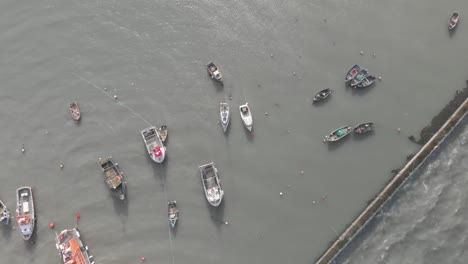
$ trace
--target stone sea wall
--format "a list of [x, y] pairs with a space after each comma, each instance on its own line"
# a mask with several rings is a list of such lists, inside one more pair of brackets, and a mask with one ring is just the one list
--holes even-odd
[[460, 91], [457, 91], [454, 97], [442, 110], [438, 115], [433, 118], [431, 124], [422, 129], [419, 141], [411, 135], [410, 140], [419, 144], [424, 144], [417, 154], [408, 156], [409, 161], [407, 163], [384, 188], [368, 205], [364, 210], [329, 247], [314, 264], [328, 264], [334, 262], [347, 246], [374, 217], [377, 214], [381, 211], [407, 180], [411, 178], [428, 159], [433, 153], [437, 152], [439, 146], [458, 125], [464, 123], [468, 112], [468, 87]]

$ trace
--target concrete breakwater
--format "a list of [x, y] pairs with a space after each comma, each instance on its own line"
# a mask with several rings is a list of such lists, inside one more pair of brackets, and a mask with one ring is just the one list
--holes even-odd
[[379, 193], [359, 215], [319, 258], [315, 263], [318, 264], [327, 264], [336, 259], [336, 258], [366, 225], [385, 205], [390, 199], [410, 177], [438, 147], [451, 132], [466, 116], [468, 112], [468, 87], [461, 91], [457, 91], [453, 100], [450, 101], [437, 116], [434, 117], [430, 125], [421, 130], [421, 137], [418, 141], [414, 137], [410, 137], [411, 141], [421, 144], [425, 144], [421, 148], [396, 175]]

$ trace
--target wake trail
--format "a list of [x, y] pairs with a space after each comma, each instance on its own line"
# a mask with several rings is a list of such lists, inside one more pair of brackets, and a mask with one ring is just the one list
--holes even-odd
[[[83, 80], [92, 86], [96, 89], [100, 91], [112, 99], [114, 99], [112, 95], [111, 95], [106, 91], [102, 88], [93, 83], [89, 80], [77, 74], [73, 73], [72, 73], [74, 76], [82, 80]], [[119, 101], [116, 101], [116, 103], [123, 107], [127, 108], [131, 113], [139, 118], [150, 126], [153, 126], [150, 122], [145, 119], [131, 108], [128, 106], [124, 104]]]

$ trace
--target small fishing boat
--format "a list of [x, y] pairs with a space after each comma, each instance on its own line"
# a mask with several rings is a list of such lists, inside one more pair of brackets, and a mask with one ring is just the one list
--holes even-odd
[[167, 126], [166, 125], [162, 125], [159, 129], [158, 127], [158, 131], [160, 138], [163, 143], [164, 144], [165, 144], [167, 140], [168, 134]]
[[453, 29], [458, 25], [459, 19], [459, 14], [458, 12], [454, 12], [451, 17], [449, 23], [448, 27], [450, 31], [451, 30]]
[[375, 76], [370, 75], [368, 76], [353, 88], [363, 88], [367, 87], [371, 85], [375, 82], [376, 78]]
[[360, 72], [361, 68], [360, 66], [356, 64], [356, 65], [353, 66], [347, 73], [345, 79], [345, 83], [349, 82], [350, 81]]
[[213, 79], [223, 84], [223, 76], [218, 66], [213, 63], [214, 62], [209, 62], [207, 65], [207, 71], [209, 76]]
[[359, 84], [366, 78], [368, 74], [368, 70], [366, 69], [361, 69], [359, 73], [353, 78], [350, 84], [353, 87]]
[[354, 133], [357, 134], [363, 134], [368, 132], [374, 130], [374, 124], [375, 123], [370, 122], [366, 123], [360, 124], [353, 129]]
[[145, 129], [141, 131], [141, 134], [145, 144], [148, 153], [154, 162], [158, 163], [162, 163], [164, 161], [166, 152], [166, 148], [163, 143], [159, 134], [156, 127], [155, 126], [151, 126], [151, 127]]
[[125, 200], [126, 196], [127, 188], [127, 184], [124, 178], [123, 174], [118, 166], [118, 163], [116, 163], [112, 160], [112, 156], [104, 159], [100, 158], [98, 162], [103, 172], [104, 176], [104, 180], [111, 191], [112, 191], [113, 195], [117, 196], [121, 200]]
[[168, 204], [168, 213], [169, 223], [172, 228], [173, 228], [176, 226], [178, 219], [179, 210], [178, 210], [176, 201], [175, 200], [173, 201], [169, 201]]
[[35, 213], [33, 196], [31, 187], [21, 187], [16, 190], [17, 205], [16, 212], [16, 220], [18, 224], [19, 230], [24, 240], [29, 240], [33, 233], [35, 226]]
[[77, 102], [73, 101], [74, 102], [70, 103], [69, 108], [72, 118], [75, 122], [77, 122], [79, 121], [81, 117], [81, 113]]
[[344, 126], [335, 130], [325, 137], [324, 142], [335, 142], [343, 138], [352, 132], [352, 127], [348, 126]]
[[228, 103], [223, 102], [225, 103], [220, 103], [220, 119], [222, 127], [224, 132], [226, 132], [229, 125], [230, 119], [230, 112]]
[[313, 99], [313, 103], [316, 103], [324, 100], [330, 96], [332, 92], [332, 90], [328, 88], [323, 90], [322, 90], [315, 95]]
[[253, 120], [251, 111], [247, 102], [246, 104], [242, 105], [239, 106], [239, 109], [242, 120], [247, 130], [252, 131], [253, 127]]
[[56, 247], [59, 252], [60, 259], [62, 264], [94, 264], [93, 256], [88, 254], [88, 247], [83, 244], [79, 231], [76, 227], [72, 229], [66, 229], [62, 231], [58, 234], [56, 232]]
[[222, 190], [220, 181], [218, 177], [217, 170], [214, 163], [212, 162], [198, 167], [199, 168], [202, 182], [206, 198], [211, 205], [215, 207], [218, 207], [222, 201], [223, 196], [225, 192]]
[[3, 202], [3, 201], [0, 200], [0, 223], [5, 224], [3, 225], [8, 225], [10, 221], [10, 213], [9, 211]]

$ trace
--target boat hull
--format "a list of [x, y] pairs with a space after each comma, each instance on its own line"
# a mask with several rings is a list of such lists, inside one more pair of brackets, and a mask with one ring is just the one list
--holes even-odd
[[370, 122], [366, 123], [360, 124], [353, 129], [353, 131], [354, 133], [359, 135], [364, 134], [370, 132], [374, 130], [374, 123]]
[[118, 165], [118, 163], [115, 163], [112, 159], [112, 157], [107, 157], [109, 158], [103, 159], [99, 158], [98, 162], [100, 166], [104, 176], [104, 180], [111, 192], [113, 196], [117, 198], [122, 201], [126, 199], [127, 195], [127, 184], [123, 175], [123, 174]]
[[4, 203], [0, 200], [0, 223], [6, 225], [8, 225], [10, 222], [10, 218], [11, 216], [9, 211]]
[[459, 20], [459, 15], [456, 11], [455, 13], [453, 13], [449, 21], [448, 28], [450, 30], [452, 30], [456, 28], [458, 24]]
[[343, 126], [345, 127], [341, 127], [335, 130], [325, 137], [323, 141], [326, 142], [335, 142], [340, 140], [344, 138], [352, 132], [352, 127], [348, 126]]
[[30, 187], [24, 186], [26, 187], [21, 187], [16, 190], [17, 201], [16, 218], [18, 226], [19, 231], [23, 239], [26, 241], [30, 240], [34, 232], [35, 228], [35, 215], [34, 200], [32, 190]]
[[[239, 106], [239, 110], [241, 118], [243, 122], [244, 126], [247, 130], [251, 132], [253, 129], [253, 123], [252, 112], [247, 102], [246, 104]], [[245, 112], [244, 114], [243, 109], [247, 108], [247, 112]]]
[[166, 148], [163, 143], [159, 134], [156, 127], [153, 126], [148, 128], [141, 131], [141, 134], [147, 151], [150, 157], [154, 162], [159, 163], [159, 164], [164, 162], [166, 154]]
[[171, 228], [175, 228], [177, 224], [178, 220], [178, 216], [179, 212], [178, 210], [176, 201], [172, 201], [168, 202], [168, 216], [169, 224]]
[[229, 107], [227, 103], [220, 103], [220, 121], [224, 132], [226, 133], [229, 126], [230, 120], [230, 112]]
[[221, 203], [223, 199], [224, 193], [221, 187], [220, 181], [218, 177], [217, 170], [213, 162], [211, 163], [199, 166], [200, 174], [204, 191], [205, 192], [205, 196], [209, 204], [214, 207], [218, 207]]
[[331, 95], [332, 91], [329, 89], [325, 89], [319, 92], [314, 96], [313, 101], [314, 104], [325, 100]]

